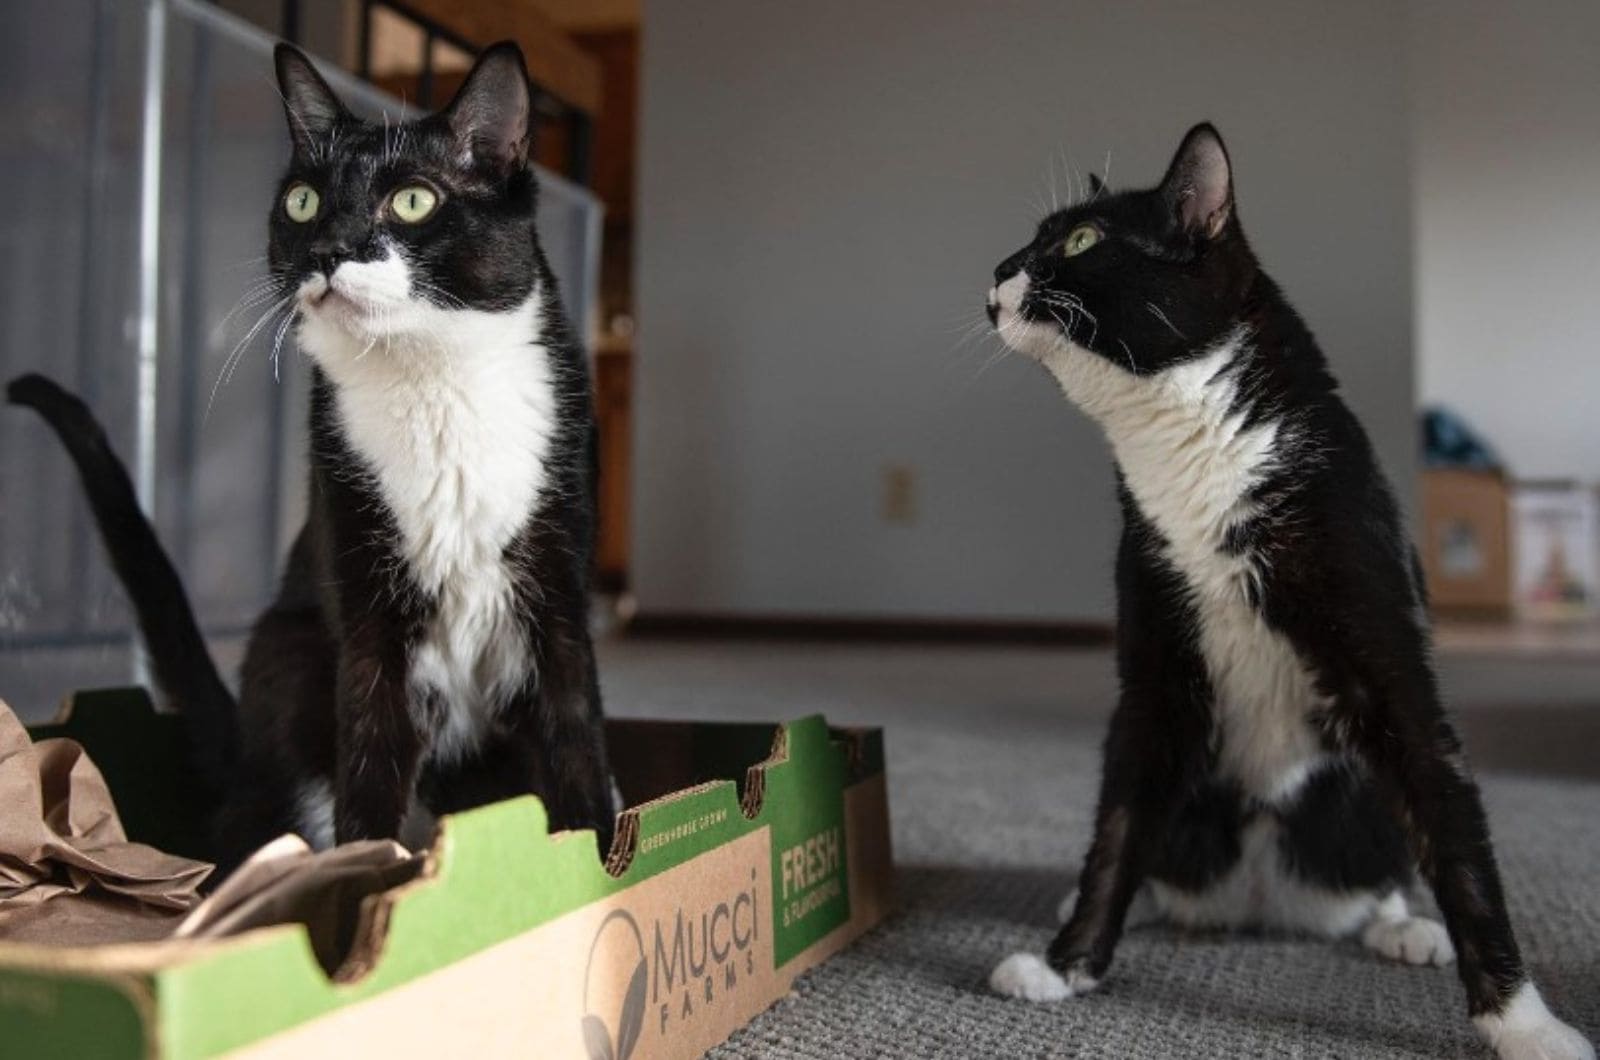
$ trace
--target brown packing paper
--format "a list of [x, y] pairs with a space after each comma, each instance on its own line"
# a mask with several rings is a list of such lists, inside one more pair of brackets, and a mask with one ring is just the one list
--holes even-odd
[[145, 905], [118, 895], [103, 894], [90, 890], [80, 893], [66, 893], [47, 901], [37, 902], [0, 913], [0, 943], [16, 943], [55, 947], [91, 947], [129, 943], [153, 943], [168, 939], [181, 914], [177, 911]]
[[367, 898], [413, 879], [421, 870], [424, 858], [391, 841], [360, 841], [315, 853], [298, 835], [284, 835], [256, 852], [185, 918], [173, 935], [179, 938], [213, 938], [239, 934], [258, 927], [294, 922], [305, 924], [318, 962], [332, 975], [350, 954], [361, 920], [362, 905]]
[[[74, 910], [58, 909], [64, 926], [70, 920], [82, 930], [63, 933], [76, 935], [126, 919], [135, 937], [151, 937], [154, 920], [173, 916], [199, 903], [199, 887], [213, 868], [208, 864], [174, 856], [127, 840], [103, 777], [76, 742], [57, 738], [34, 744], [9, 708], [0, 700], [0, 872], [0, 939], [44, 931], [48, 921], [55, 919], [58, 903], [73, 902]], [[50, 903], [51, 915], [21, 913], [44, 903]]]
[[33, 743], [12, 713], [0, 702], [0, 863], [0, 940], [58, 945], [82, 945], [156, 941], [168, 938], [219, 938], [270, 925], [294, 922], [305, 923], [317, 958], [332, 973], [352, 948], [365, 898], [415, 878], [423, 860], [393, 841], [358, 842], [315, 854], [300, 837], [288, 834], [260, 849], [202, 902], [199, 889], [212, 867], [127, 841], [104, 779], [78, 743], [62, 738]]

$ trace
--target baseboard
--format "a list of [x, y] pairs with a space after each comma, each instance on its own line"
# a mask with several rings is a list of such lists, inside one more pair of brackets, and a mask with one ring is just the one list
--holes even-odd
[[1113, 644], [1114, 632], [1110, 623], [958, 619], [916, 619], [889, 617], [779, 616], [656, 612], [643, 612], [634, 615], [621, 629], [626, 637], [691, 639], [858, 641], [888, 643], [1028, 645], [1070, 647], [1101, 647]]

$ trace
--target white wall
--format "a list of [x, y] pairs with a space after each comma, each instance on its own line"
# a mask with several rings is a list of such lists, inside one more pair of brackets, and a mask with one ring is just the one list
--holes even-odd
[[[958, 344], [965, 325], [977, 320], [994, 264], [1028, 238], [1064, 152], [1077, 168], [1100, 167], [1111, 150], [1113, 183], [1153, 183], [1186, 127], [1204, 117], [1219, 123], [1235, 158], [1241, 218], [1265, 261], [1315, 327], [1393, 472], [1408, 479], [1412, 462], [1411, 265], [1402, 10], [1384, 0], [1349, 3], [1063, 4], [1051, 0], [990, 6], [955, 0], [828, 0], [791, 4], [719, 0], [660, 0], [647, 5], [643, 33], [634, 582], [645, 611], [1066, 619], [1107, 618], [1116, 517], [1110, 466], [1098, 434], [1060, 399], [1040, 369], [1014, 358], [980, 371], [993, 346]], [[880, 518], [884, 465], [913, 467], [919, 511], [909, 526]]]
[[1600, 5], [1591, 0], [1540, 0], [1510, 5], [1489, 0], [1418, 0], [1411, 27], [1415, 95], [1416, 281], [1420, 400], [1454, 407], [1487, 436], [1518, 476], [1600, 478], [1600, 130]]

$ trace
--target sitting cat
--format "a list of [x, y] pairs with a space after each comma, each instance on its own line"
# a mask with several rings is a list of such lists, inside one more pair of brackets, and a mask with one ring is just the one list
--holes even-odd
[[[1371, 445], [1343, 400], [1311, 333], [1258, 263], [1239, 225], [1228, 153], [1211, 125], [1188, 133], [1158, 188], [1111, 195], [1096, 181], [1092, 199], [1046, 218], [1032, 241], [997, 267], [987, 309], [1004, 342], [1044, 364], [1070, 399], [1103, 427], [1116, 461], [1124, 523], [1117, 564], [1120, 700], [1110, 725], [1094, 837], [1068, 917], [1044, 957], [1016, 954], [994, 969], [993, 989], [1039, 1002], [1092, 990], [1105, 974], [1127, 917], [1212, 926], [1265, 925], [1360, 939], [1387, 957], [1418, 964], [1458, 962], [1471, 1016], [1486, 1039], [1508, 1060], [1593, 1058], [1589, 1042], [1550, 1013], [1527, 974], [1509, 921], [1478, 791], [1435, 687], [1422, 575]], [[1430, 884], [1448, 929], [1412, 913], [1404, 895], [1415, 865]]]
[[210, 660], [179, 580], [137, 504], [126, 474], [83, 404], [37, 375], [12, 382], [9, 398], [39, 410], [59, 433], [78, 466], [109, 552], [135, 606], [158, 680], [185, 716], [203, 776], [222, 803], [215, 824], [218, 859], [225, 870], [267, 839], [294, 830], [316, 845], [396, 835], [416, 805], [436, 815], [531, 791], [543, 799], [555, 828], [593, 828], [608, 846], [614, 813], [586, 605], [594, 520], [589, 476], [592, 418], [585, 357], [565, 317], [535, 230], [536, 180], [528, 158], [534, 113], [521, 53], [503, 43], [484, 51], [448, 108], [406, 125], [371, 124], [352, 117], [302, 53], [280, 45], [275, 58], [294, 151], [271, 210], [268, 262], [277, 295], [297, 313], [299, 347], [312, 359], [309, 515], [290, 552], [279, 596], [253, 627], [236, 705]]

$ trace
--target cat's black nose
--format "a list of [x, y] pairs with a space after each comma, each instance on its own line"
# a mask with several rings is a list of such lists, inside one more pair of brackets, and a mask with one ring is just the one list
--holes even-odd
[[1025, 270], [1030, 263], [1030, 248], [1025, 247], [1008, 257], [998, 264], [994, 272], [995, 285], [1000, 286], [1018, 273]]
[[994, 289], [991, 287], [986, 300], [986, 310], [987, 316], [992, 326], [997, 326], [998, 322], [999, 304], [997, 295]]
[[312, 245], [309, 251], [310, 258], [315, 268], [331, 279], [339, 264], [348, 259], [351, 254], [351, 247], [343, 241], [330, 241], [322, 240]]

